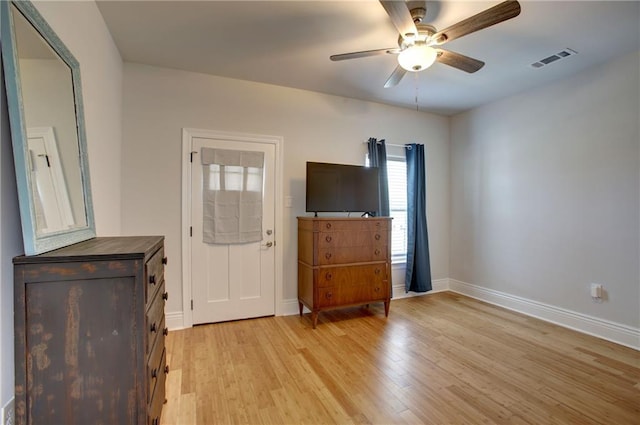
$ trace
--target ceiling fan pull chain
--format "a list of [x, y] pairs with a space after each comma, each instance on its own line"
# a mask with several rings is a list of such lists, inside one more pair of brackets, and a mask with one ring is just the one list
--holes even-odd
[[419, 88], [418, 73], [414, 73], [415, 91], [415, 97], [416, 111], [419, 111], [418, 96], [419, 98]]

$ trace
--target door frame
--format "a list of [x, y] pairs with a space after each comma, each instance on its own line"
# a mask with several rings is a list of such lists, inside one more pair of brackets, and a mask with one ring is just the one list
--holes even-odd
[[191, 169], [192, 165], [191, 158], [193, 138], [202, 138], [215, 139], [223, 141], [265, 143], [275, 145], [275, 181], [274, 242], [275, 256], [274, 260], [275, 276], [275, 315], [282, 315], [283, 279], [283, 246], [284, 236], [283, 213], [283, 173], [282, 169], [283, 159], [283, 138], [279, 136], [263, 135], [190, 128], [182, 128], [182, 135], [182, 244], [182, 289], [183, 311], [183, 328], [193, 327], [193, 316], [191, 307], [192, 293], [191, 261], [192, 257], [190, 227], [191, 229], [191, 206], [192, 200]]

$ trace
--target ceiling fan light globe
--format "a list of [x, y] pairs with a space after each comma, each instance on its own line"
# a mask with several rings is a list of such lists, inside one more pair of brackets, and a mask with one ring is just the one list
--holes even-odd
[[421, 71], [431, 66], [435, 61], [437, 57], [437, 53], [436, 50], [429, 46], [423, 45], [415, 45], [409, 47], [401, 52], [398, 56], [398, 64], [404, 69], [411, 72], [416, 72]]

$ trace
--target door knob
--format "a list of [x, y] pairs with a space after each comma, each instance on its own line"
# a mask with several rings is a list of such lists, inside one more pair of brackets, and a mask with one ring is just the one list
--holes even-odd
[[273, 242], [270, 241], [268, 242], [264, 245], [268, 248], [272, 247], [273, 246]]

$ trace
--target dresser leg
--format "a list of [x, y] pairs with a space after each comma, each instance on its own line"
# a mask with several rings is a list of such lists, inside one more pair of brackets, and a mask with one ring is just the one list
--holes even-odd
[[303, 314], [303, 303], [299, 302], [299, 313], [301, 317]]
[[312, 311], [311, 317], [312, 321], [312, 325], [313, 329], [315, 329], [317, 324], [318, 318], [318, 312], [316, 311]]
[[385, 313], [385, 317], [388, 317], [390, 304], [390, 301], [385, 301], [384, 303]]

